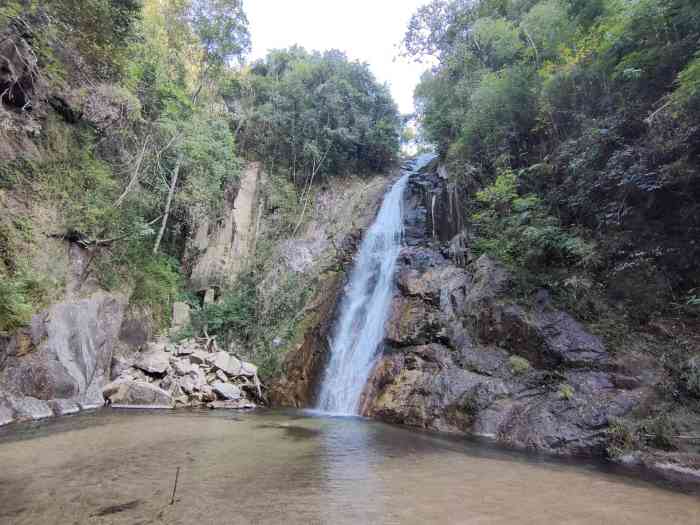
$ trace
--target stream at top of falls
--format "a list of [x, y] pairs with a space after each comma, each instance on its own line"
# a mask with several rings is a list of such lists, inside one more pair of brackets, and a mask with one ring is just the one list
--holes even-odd
[[[119, 524], [149, 523], [168, 524], [308, 523], [339, 524], [351, 523], [412, 524], [438, 523], [471, 524], [700, 524], [700, 498], [698, 493], [674, 491], [656, 481], [629, 476], [640, 473], [623, 469], [625, 475], [601, 464], [558, 460], [501, 449], [483, 442], [411, 430], [358, 418], [319, 417], [305, 412], [260, 411], [242, 414], [226, 411], [137, 412], [106, 409], [37, 423], [16, 424], [0, 429], [0, 524], [72, 523]], [[179, 472], [174, 504], [170, 504], [178, 468]]]
[[340, 304], [339, 317], [335, 325], [330, 342], [330, 358], [322, 380], [317, 406], [320, 412], [337, 415], [355, 415], [359, 413], [360, 400], [367, 381], [377, 359], [394, 290], [394, 276], [397, 260], [401, 250], [403, 233], [403, 204], [404, 192], [410, 176], [415, 174], [432, 159], [433, 155], [422, 155], [405, 168], [402, 175], [385, 196], [376, 218], [364, 236]]

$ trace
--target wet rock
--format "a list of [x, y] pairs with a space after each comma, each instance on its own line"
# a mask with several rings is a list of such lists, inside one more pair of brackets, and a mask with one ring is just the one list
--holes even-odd
[[106, 386], [103, 391], [104, 396], [110, 401], [113, 406], [124, 407], [132, 406], [137, 407], [166, 408], [170, 408], [173, 402], [170, 394], [162, 389], [152, 384], [140, 381], [120, 381], [118, 380]]
[[78, 413], [81, 409], [78, 403], [71, 400], [61, 399], [54, 400], [50, 400], [48, 403], [52, 410], [55, 416], [59, 416], [68, 415]]
[[241, 372], [241, 361], [235, 357], [225, 352], [221, 351], [214, 354], [210, 354], [207, 358], [207, 362], [211, 364], [214, 367], [222, 371], [231, 376], [238, 376]]
[[15, 420], [14, 419], [15, 412], [9, 400], [5, 398], [0, 394], [0, 426], [5, 425]]
[[170, 364], [170, 355], [163, 350], [152, 350], [139, 355], [134, 364], [135, 367], [149, 374], [158, 375], [165, 374]]
[[212, 389], [220, 396], [224, 399], [229, 400], [235, 400], [240, 399], [241, 395], [241, 390], [236, 386], [230, 383], [216, 382], [211, 385]]
[[438, 339], [438, 334], [441, 330], [437, 312], [423, 302], [405, 298], [399, 296], [392, 302], [390, 315], [386, 325], [386, 339], [389, 344], [395, 346], [412, 346], [425, 344]]
[[241, 399], [239, 400], [213, 401], [207, 404], [207, 407], [211, 409], [232, 409], [237, 410], [252, 409], [256, 408], [256, 404], [247, 400]]

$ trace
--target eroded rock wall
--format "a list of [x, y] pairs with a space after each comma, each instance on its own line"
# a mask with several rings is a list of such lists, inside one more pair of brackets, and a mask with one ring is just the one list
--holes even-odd
[[246, 166], [237, 185], [226, 188], [222, 215], [218, 222], [212, 223], [209, 219], [203, 218], [196, 227], [194, 235], [188, 246], [192, 266], [190, 282], [193, 289], [202, 292], [215, 288], [220, 289], [234, 282], [249, 260], [254, 254], [259, 202], [259, 188], [263, 175], [261, 164], [257, 162], [251, 162]]

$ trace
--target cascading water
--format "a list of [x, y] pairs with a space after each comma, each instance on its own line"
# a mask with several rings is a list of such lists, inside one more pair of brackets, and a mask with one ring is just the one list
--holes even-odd
[[403, 230], [403, 194], [410, 175], [430, 159], [424, 156], [413, 162], [412, 170], [405, 172], [386, 195], [376, 219], [364, 237], [341, 304], [340, 315], [334, 330], [330, 345], [331, 352], [330, 361], [322, 384], [317, 408], [324, 412], [341, 415], [354, 415], [358, 413], [361, 394], [376, 361], [379, 347], [383, 339], [385, 326], [393, 293], [393, 278], [401, 246]]

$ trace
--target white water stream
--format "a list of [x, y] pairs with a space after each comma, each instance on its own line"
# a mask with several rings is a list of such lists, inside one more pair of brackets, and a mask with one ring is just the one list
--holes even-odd
[[385, 196], [377, 218], [365, 235], [341, 303], [339, 318], [335, 326], [330, 344], [331, 356], [321, 387], [317, 408], [324, 412], [339, 415], [358, 415], [361, 394], [376, 362], [384, 335], [385, 326], [393, 293], [396, 263], [401, 249], [403, 230], [403, 196], [409, 177], [424, 165], [433, 156], [424, 156], [414, 161], [412, 169], [406, 171]]

